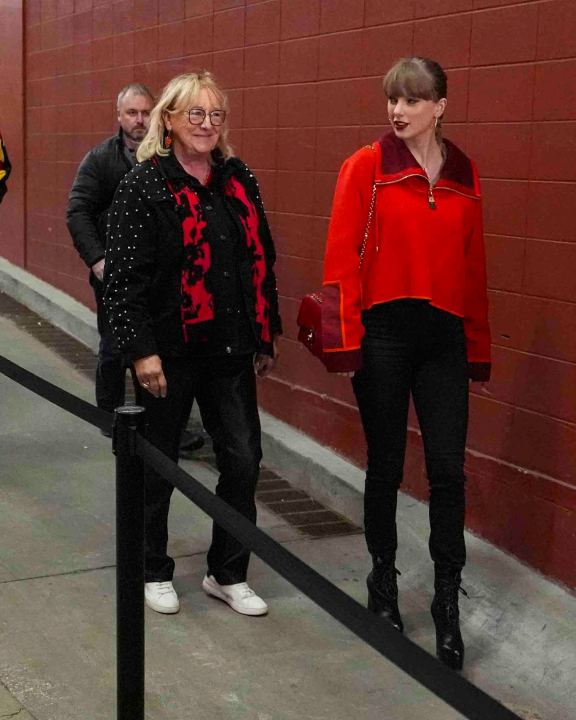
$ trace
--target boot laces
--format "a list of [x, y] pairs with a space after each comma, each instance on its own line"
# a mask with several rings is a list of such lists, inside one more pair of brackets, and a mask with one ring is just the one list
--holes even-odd
[[461, 586], [459, 581], [455, 583], [443, 583], [439, 589], [439, 593], [442, 597], [442, 601], [445, 607], [446, 615], [449, 620], [454, 620], [459, 617], [458, 596], [459, 592], [468, 598], [469, 596], [465, 589]]
[[389, 597], [396, 597], [398, 592], [396, 577], [401, 575], [401, 572], [394, 566], [387, 567], [387, 566], [375, 566], [374, 575], [375, 583], [380, 592]]

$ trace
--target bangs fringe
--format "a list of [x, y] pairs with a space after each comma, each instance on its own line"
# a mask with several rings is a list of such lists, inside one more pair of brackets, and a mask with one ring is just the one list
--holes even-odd
[[194, 106], [202, 90], [205, 90], [211, 94], [219, 105], [221, 109], [229, 110], [227, 98], [215, 84], [211, 80], [207, 82], [202, 78], [190, 83], [186, 86], [179, 88], [179, 92], [175, 94], [171, 102], [166, 109], [168, 112], [172, 112], [178, 107], [184, 107], [188, 108]]
[[423, 65], [412, 59], [408, 59], [400, 61], [392, 67], [385, 77], [383, 81], [384, 90], [387, 97], [410, 97], [419, 98], [425, 100], [438, 100], [434, 88], [434, 79]]

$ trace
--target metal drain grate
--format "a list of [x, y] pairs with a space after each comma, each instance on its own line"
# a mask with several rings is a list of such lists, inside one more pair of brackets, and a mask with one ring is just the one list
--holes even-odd
[[10, 320], [18, 327], [37, 339], [75, 367], [75, 369], [81, 372], [93, 380], [95, 375], [97, 359], [94, 353], [79, 341], [52, 325], [35, 313], [19, 303], [4, 293], [0, 291], [0, 315]]
[[[256, 500], [281, 517], [286, 522], [293, 526], [305, 535], [316, 538], [323, 537], [348, 535], [364, 533], [361, 528], [351, 523], [347, 519], [316, 501], [305, 492], [292, 486], [272, 469], [262, 466], [256, 493]], [[206, 445], [195, 457], [198, 462], [202, 462], [216, 470], [215, 456]]]
[[[0, 291], [0, 315], [12, 321], [18, 327], [34, 337], [72, 365], [75, 369], [94, 381], [97, 364], [97, 356], [92, 350], [79, 341], [53, 325], [31, 310], [22, 305], [4, 293]], [[134, 389], [129, 373], [127, 373], [126, 382], [126, 403], [134, 402]]]
[[[306, 536], [316, 538], [364, 533], [362, 529], [334, 511], [328, 509], [301, 490], [295, 488], [272, 469], [262, 466], [256, 496], [257, 501], [275, 513]], [[54, 326], [3, 292], [0, 292], [0, 315], [10, 320], [18, 327], [34, 337], [93, 381], [95, 376], [97, 359], [94, 353], [79, 341]], [[211, 443], [208, 438], [206, 445], [200, 450], [191, 454], [195, 460], [216, 468], [215, 457], [210, 447]], [[128, 375], [127, 386], [127, 400], [133, 397], [133, 389]]]

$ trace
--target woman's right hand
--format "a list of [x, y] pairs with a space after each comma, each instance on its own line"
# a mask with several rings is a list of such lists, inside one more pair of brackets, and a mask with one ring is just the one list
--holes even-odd
[[162, 368], [162, 363], [161, 358], [157, 355], [151, 355], [146, 357], [140, 358], [134, 361], [133, 366], [140, 386], [157, 398], [165, 398], [167, 393], [167, 383]]

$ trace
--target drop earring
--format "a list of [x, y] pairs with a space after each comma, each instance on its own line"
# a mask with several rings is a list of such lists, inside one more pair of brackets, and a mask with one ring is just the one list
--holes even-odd
[[165, 133], [163, 143], [165, 149], [170, 149], [172, 145], [173, 141], [171, 131], [165, 130]]

